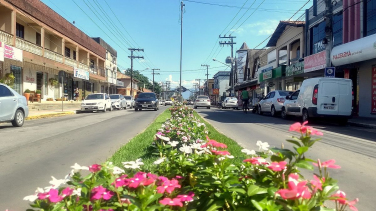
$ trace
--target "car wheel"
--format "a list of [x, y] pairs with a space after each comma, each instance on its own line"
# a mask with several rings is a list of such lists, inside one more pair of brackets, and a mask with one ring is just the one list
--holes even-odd
[[154, 111], [157, 111], [159, 109], [155, 108], [154, 107]]
[[274, 106], [272, 106], [271, 111], [271, 116], [274, 117], [276, 116], [276, 112]]
[[12, 125], [16, 127], [21, 127], [24, 123], [24, 112], [23, 114], [22, 110], [18, 109], [15, 114], [14, 120], [12, 121]]
[[136, 108], [133, 110], [138, 111], [138, 109]]
[[194, 109], [197, 109], [196, 105], [195, 107], [194, 105]]
[[209, 109], [210, 109], [210, 105], [209, 107], [206, 108]]
[[285, 108], [286, 107], [282, 107], [281, 118], [286, 119], [287, 119], [287, 112]]
[[261, 110], [261, 106], [258, 106], [258, 107], [257, 111], [259, 115], [262, 115], [263, 113]]
[[306, 109], [303, 109], [302, 116], [302, 120], [303, 122], [308, 121], [309, 117], [308, 112]]
[[109, 111], [113, 111], [113, 107], [111, 105]]

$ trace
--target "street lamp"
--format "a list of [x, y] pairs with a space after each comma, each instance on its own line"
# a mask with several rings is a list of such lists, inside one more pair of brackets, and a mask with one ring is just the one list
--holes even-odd
[[214, 58], [213, 57], [213, 61], [216, 61], [228, 67], [232, 67], [231, 66], [224, 63]]

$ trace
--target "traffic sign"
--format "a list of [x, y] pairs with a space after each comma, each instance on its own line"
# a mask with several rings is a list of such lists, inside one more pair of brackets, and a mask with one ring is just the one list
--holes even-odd
[[334, 78], [335, 76], [335, 67], [329, 67], [325, 68], [325, 70], [324, 77], [330, 77]]

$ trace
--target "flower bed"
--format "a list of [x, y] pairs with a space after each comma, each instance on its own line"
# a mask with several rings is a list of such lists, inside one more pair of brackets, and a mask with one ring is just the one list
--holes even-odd
[[[51, 186], [42, 189], [38, 188], [35, 194], [24, 198], [32, 202], [31, 206], [40, 210], [173, 210], [325, 210], [344, 210], [348, 207], [353, 210], [357, 210], [353, 205], [359, 200], [348, 201], [344, 192], [340, 191], [334, 179], [329, 176], [329, 168], [339, 168], [333, 159], [325, 162], [310, 160], [304, 155], [317, 140], [311, 136], [323, 134], [305, 124], [296, 123], [291, 126], [289, 130], [298, 132], [300, 136], [286, 140], [294, 146], [294, 150], [276, 148], [272, 148], [265, 142], [257, 141], [258, 151], [243, 149], [243, 155], [236, 155], [237, 159], [227, 151], [227, 145], [216, 141], [209, 138], [206, 125], [193, 115], [193, 110], [185, 106], [178, 105], [170, 108], [171, 116], [158, 130], [154, 137], [154, 141], [150, 148], [152, 154], [159, 157], [152, 166], [145, 166], [141, 159], [123, 162], [123, 167], [119, 167], [107, 162], [101, 165], [95, 164], [89, 167], [82, 166], [75, 164], [71, 173], [63, 179], [50, 181]], [[306, 169], [313, 170], [315, 165], [319, 169], [319, 174], [313, 174], [311, 179], [307, 180], [299, 173], [299, 169]], [[333, 209], [324, 207], [325, 201], [334, 201]], [[84, 178], [79, 172], [83, 170], [91, 172]]]

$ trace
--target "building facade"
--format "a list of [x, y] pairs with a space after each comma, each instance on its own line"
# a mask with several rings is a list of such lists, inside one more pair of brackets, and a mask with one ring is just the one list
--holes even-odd
[[141, 90], [140, 90], [138, 85], [139, 81], [137, 79], [133, 78], [133, 84], [132, 82], [133, 90], [132, 88], [133, 94], [132, 94], [131, 93], [131, 77], [122, 73], [118, 72], [117, 75], [117, 80], [123, 83], [123, 87], [118, 87], [117, 89], [117, 93], [119, 94], [131, 96], [131, 94], [134, 98]]
[[214, 82], [214, 89], [218, 89], [218, 93], [215, 100], [216, 102], [223, 101], [223, 99], [227, 96], [229, 96], [229, 92], [226, 91], [230, 88], [229, 84], [230, 80], [230, 71], [219, 71], [213, 76]]
[[[92, 39], [47, 6], [38, 0], [0, 0], [0, 39], [2, 51], [4, 52], [4, 59], [0, 58], [0, 77], [2, 77], [7, 73], [13, 73], [15, 80], [14, 89], [21, 94], [28, 89], [33, 92], [41, 91], [41, 100], [57, 100], [63, 98], [71, 100], [79, 100], [91, 93], [96, 92], [101, 92], [103, 85], [106, 80], [104, 67], [105, 63], [106, 50]], [[59, 79], [59, 71], [62, 80], [61, 83], [56, 83]]]

